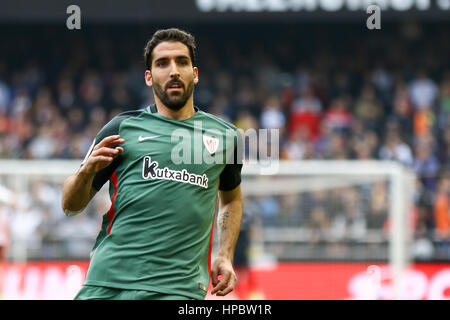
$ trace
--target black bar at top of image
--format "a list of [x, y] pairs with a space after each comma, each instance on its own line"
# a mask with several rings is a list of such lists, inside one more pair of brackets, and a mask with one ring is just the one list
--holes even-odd
[[[78, 5], [81, 9], [84, 23], [153, 23], [177, 21], [182, 22], [227, 22], [232, 23], [238, 21], [268, 22], [297, 21], [320, 21], [324, 22], [357, 21], [366, 14], [365, 9], [365, 0], [360, 0], [358, 7], [349, 7], [346, 0], [335, 0], [339, 5], [338, 10], [334, 11], [327, 8], [322, 0], [314, 0], [314, 9], [305, 9], [305, 4], [300, 0], [295, 1], [281, 0], [255, 0], [251, 1], [239, 0], [131, 0], [124, 1], [120, 0], [41, 0], [37, 1], [23, 0], [7, 0], [1, 2], [0, 17], [0, 23], [51, 23], [64, 22], [66, 18], [66, 8], [71, 5]], [[383, 9], [383, 19], [387, 21], [394, 21], [413, 18], [424, 21], [450, 21], [449, 5], [445, 1], [429, 1], [427, 6], [423, 6], [424, 1], [414, 0], [405, 0], [412, 4], [409, 10], [396, 9], [393, 0], [386, 0], [388, 5], [387, 9]], [[257, 7], [253, 7], [256, 2]]]

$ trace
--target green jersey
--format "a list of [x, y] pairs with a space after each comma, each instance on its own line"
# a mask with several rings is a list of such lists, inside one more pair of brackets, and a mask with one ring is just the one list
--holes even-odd
[[176, 120], [158, 114], [155, 104], [144, 109], [120, 113], [100, 130], [93, 145], [99, 143], [104, 137], [117, 134], [126, 141], [121, 145], [125, 151], [107, 167], [98, 172], [94, 178], [93, 187], [98, 191], [106, 181], [110, 181], [109, 191], [111, 198], [111, 208], [104, 214], [102, 226], [93, 248], [85, 284], [125, 289], [144, 290], [181, 295], [196, 299], [204, 299], [209, 284], [212, 237], [218, 190], [232, 190], [241, 183], [241, 165], [238, 160], [238, 131], [233, 125], [198, 109], [190, 119]]

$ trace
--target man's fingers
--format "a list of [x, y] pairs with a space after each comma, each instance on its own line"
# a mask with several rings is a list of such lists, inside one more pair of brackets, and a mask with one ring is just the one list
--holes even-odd
[[215, 288], [211, 292], [211, 294], [215, 294], [218, 296], [224, 296], [231, 292], [234, 288], [236, 283], [236, 279], [234, 277], [230, 277], [228, 282], [225, 282], [220, 284]]
[[218, 272], [217, 268], [212, 268], [211, 273], [211, 277], [212, 283], [214, 287], [217, 285], [218, 281]]
[[221, 291], [216, 294], [218, 296], [224, 296], [231, 292], [234, 288], [236, 283], [236, 279], [233, 275], [233, 277], [230, 277], [230, 279], [228, 285], [225, 289]]
[[219, 282], [213, 289], [211, 292], [211, 294], [213, 294], [224, 289], [228, 286], [228, 283], [230, 279], [231, 274], [230, 272], [226, 272], [222, 275], [222, 278]]
[[228, 286], [222, 291], [217, 292], [216, 296], [224, 296], [231, 292], [234, 288], [234, 285], [230, 285]]
[[102, 148], [95, 150], [92, 152], [92, 156], [111, 156], [115, 156], [119, 154], [120, 152], [119, 150], [112, 148], [102, 147]]
[[114, 145], [120, 144], [125, 142], [125, 140], [119, 137], [121, 136], [118, 135], [114, 135], [106, 137], [98, 143], [94, 149], [99, 149], [103, 147], [110, 147]]
[[220, 280], [218, 284], [212, 289], [211, 294], [214, 294], [226, 288], [227, 287], [227, 283], [222, 279], [223, 280]]
[[88, 172], [95, 173], [107, 166], [120, 154], [124, 151], [123, 147], [118, 146], [114, 148], [112, 146], [125, 142], [125, 140], [120, 138], [117, 134], [113, 136], [109, 136], [105, 138], [99, 143], [95, 146], [86, 163], [84, 167]]
[[94, 157], [94, 159], [96, 162], [108, 162], [106, 163], [112, 162], [114, 158], [109, 156], [98, 156]]

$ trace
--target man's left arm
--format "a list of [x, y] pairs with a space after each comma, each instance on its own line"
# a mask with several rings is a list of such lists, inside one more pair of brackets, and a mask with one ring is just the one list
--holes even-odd
[[[212, 266], [211, 274], [213, 289], [210, 293], [219, 296], [225, 296], [234, 289], [237, 279], [232, 265], [233, 261], [234, 251], [239, 234], [242, 217], [242, 201], [240, 184], [233, 189], [228, 191], [219, 190], [219, 210], [217, 219], [218, 229], [217, 227], [219, 247], [217, 256]], [[219, 274], [221, 278], [219, 281]]]

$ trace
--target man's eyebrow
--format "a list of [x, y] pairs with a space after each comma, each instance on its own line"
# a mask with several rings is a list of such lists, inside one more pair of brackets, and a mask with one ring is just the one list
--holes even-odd
[[[159, 58], [158, 58], [154, 61], [155, 63], [161, 61], [167, 60], [170, 58], [166, 56], [164, 56]], [[179, 55], [174, 58], [176, 59], [190, 59], [190, 57], [185, 55]]]

